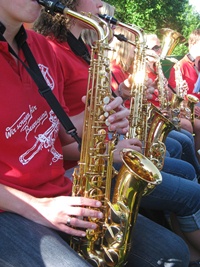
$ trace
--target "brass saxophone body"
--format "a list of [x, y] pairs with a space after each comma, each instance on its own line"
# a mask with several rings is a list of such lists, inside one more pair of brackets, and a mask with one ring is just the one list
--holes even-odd
[[72, 195], [96, 199], [102, 202], [102, 206], [96, 210], [100, 210], [104, 215], [103, 219], [85, 218], [85, 220], [89, 220], [94, 222], [98, 225], [96, 229], [86, 231], [86, 237], [71, 237], [71, 247], [93, 266], [98, 267], [103, 267], [112, 266], [119, 267], [124, 265], [129, 250], [131, 246], [130, 239], [133, 228], [137, 215], [140, 200], [143, 194], [150, 193], [157, 184], [161, 183], [162, 179], [160, 172], [148, 159], [135, 151], [128, 149], [121, 150], [121, 156], [123, 163], [118, 175], [114, 193], [113, 201], [110, 200], [111, 192], [111, 182], [113, 175], [113, 152], [115, 148], [117, 133], [113, 133], [111, 138], [108, 137], [107, 122], [108, 113], [104, 111], [104, 107], [112, 98], [110, 83], [110, 64], [107, 54], [109, 47], [107, 40], [109, 33], [107, 23], [103, 20], [82, 15], [70, 10], [57, 1], [37, 1], [41, 4], [50, 9], [51, 12], [55, 10], [62, 14], [71, 16], [84, 22], [91, 28], [97, 32], [98, 39], [92, 47], [87, 91], [85, 109], [85, 115], [83, 123], [83, 130], [80, 160], [78, 166], [74, 171]]
[[176, 90], [176, 94], [174, 94], [171, 103], [172, 114], [176, 114], [172, 112], [176, 112], [178, 114], [179, 118], [185, 118], [191, 121], [192, 125], [194, 125], [195, 113], [194, 109], [196, 105], [199, 101], [198, 97], [195, 96], [187, 93], [188, 88], [185, 80], [183, 80], [182, 74], [180, 69], [180, 65], [178, 60], [171, 58], [170, 59], [171, 61], [175, 63], [174, 66], [175, 72]]
[[164, 157], [166, 152], [166, 148], [164, 142], [167, 135], [170, 130], [174, 127], [170, 121], [162, 115], [158, 109], [146, 99], [146, 88], [145, 84], [146, 74], [146, 43], [144, 35], [143, 30], [138, 27], [134, 25], [127, 25], [123, 23], [117, 21], [112, 18], [108, 17], [108, 21], [121, 27], [125, 29], [136, 37], [134, 42], [130, 40], [123, 35], [116, 36], [119, 41], [123, 41], [127, 42], [135, 47], [134, 61], [133, 69], [133, 73], [134, 81], [131, 89], [129, 125], [130, 125], [128, 135], [127, 133], [126, 138], [132, 138], [137, 137], [143, 144], [143, 154], [154, 163], [159, 170], [161, 170], [163, 166], [164, 162]]
[[175, 58], [169, 57], [172, 53], [177, 44], [185, 42], [185, 38], [179, 33], [178, 32], [168, 28], [164, 28], [159, 31], [163, 35], [162, 40], [162, 52], [160, 57], [163, 59], [166, 59], [174, 63], [175, 74], [176, 88], [176, 94], [173, 94], [170, 105], [172, 122], [173, 122], [177, 129], [180, 129], [180, 118], [185, 118], [190, 120], [193, 126], [195, 117], [194, 110], [195, 104], [199, 103], [199, 99], [195, 96], [187, 93], [188, 87], [187, 89], [187, 84], [185, 80], [183, 80], [182, 74], [180, 69], [180, 65], [179, 61]]
[[168, 134], [171, 130], [175, 129], [175, 124], [169, 119], [170, 117], [168, 96], [168, 92], [166, 89], [166, 79], [164, 76], [159, 56], [156, 62], [157, 86], [159, 93], [158, 100], [159, 98], [159, 109], [152, 104], [150, 105], [148, 123], [151, 128], [148, 133], [148, 138], [146, 144], [146, 156], [151, 159], [152, 162], [161, 170], [164, 164], [164, 160], [166, 152], [166, 148], [164, 143]]

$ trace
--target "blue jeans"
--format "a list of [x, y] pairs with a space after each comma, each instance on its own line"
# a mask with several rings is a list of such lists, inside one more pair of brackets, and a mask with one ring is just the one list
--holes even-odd
[[164, 164], [162, 170], [162, 171], [166, 173], [184, 178], [189, 180], [196, 181], [197, 183], [197, 179], [196, 172], [193, 166], [189, 163], [183, 160], [169, 157], [165, 157]]
[[[33, 222], [13, 213], [6, 212], [0, 214], [0, 267], [87, 267], [91, 266], [86, 261], [79, 257], [77, 253], [69, 247], [68, 243], [61, 238], [60, 233], [56, 232], [56, 231]], [[170, 266], [181, 267], [188, 267], [189, 261], [189, 253], [188, 248], [182, 239], [170, 231], [144, 217], [139, 215], [137, 220], [132, 238], [132, 247], [128, 259], [128, 263], [127, 267], [163, 267], [170, 262]]]
[[141, 207], [146, 209], [161, 210], [175, 213], [179, 221], [180, 227], [183, 232], [191, 232], [200, 229], [200, 187], [198, 183], [161, 171], [162, 177], [163, 178], [162, 183], [157, 186], [149, 195], [143, 197], [141, 201]]
[[171, 131], [168, 135], [168, 137], [172, 138], [178, 141], [182, 146], [182, 157], [181, 157], [183, 160], [188, 162], [192, 164], [196, 171], [197, 176], [199, 176], [200, 174], [200, 165], [196, 156], [195, 148], [194, 143], [194, 139], [191, 133], [185, 130], [181, 129], [181, 131], [174, 131], [176, 130]]
[[174, 158], [181, 159], [182, 151], [182, 145], [176, 140], [168, 136], [167, 137], [165, 141], [166, 151], [167, 149], [168, 155], [166, 153], [166, 155], [171, 157]]
[[[179, 159], [169, 157], [165, 157], [163, 169], [162, 169], [163, 171], [173, 175], [179, 176], [186, 179], [190, 180], [197, 181], [196, 173], [194, 167], [189, 163], [182, 160], [177, 160]], [[74, 169], [75, 168], [72, 168], [65, 171], [65, 176], [71, 179], [72, 181], [72, 176]], [[115, 163], [114, 166], [116, 170], [119, 170], [121, 166], [121, 163]]]

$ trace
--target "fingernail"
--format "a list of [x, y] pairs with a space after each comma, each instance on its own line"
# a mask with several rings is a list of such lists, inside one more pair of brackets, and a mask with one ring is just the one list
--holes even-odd
[[108, 105], [105, 105], [103, 108], [104, 111], [110, 111], [111, 109], [112, 108]]
[[99, 212], [98, 214], [98, 218], [103, 218], [103, 213]]
[[101, 206], [101, 202], [99, 201], [97, 201], [96, 204], [97, 207], [100, 207]]
[[112, 116], [110, 116], [108, 120], [110, 121], [108, 122], [113, 122], [114, 121], [114, 117]]
[[82, 233], [81, 236], [84, 237], [86, 236], [86, 233]]

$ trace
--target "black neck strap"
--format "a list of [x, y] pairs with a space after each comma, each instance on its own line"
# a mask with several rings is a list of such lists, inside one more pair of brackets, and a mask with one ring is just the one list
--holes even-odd
[[81, 36], [78, 40], [70, 31], [67, 34], [67, 42], [69, 45], [74, 54], [78, 55], [79, 56], [85, 60], [89, 65], [90, 63], [90, 55], [88, 50], [85, 44], [81, 38]]
[[[81, 37], [78, 39], [69, 31], [67, 34], [67, 42], [69, 45], [74, 54], [81, 57], [82, 58], [88, 63], [88, 65], [90, 64], [90, 60], [91, 58], [88, 50], [86, 46]], [[117, 96], [112, 90], [112, 94], [114, 97], [118, 97]], [[115, 79], [114, 75], [111, 71], [111, 73]]]
[[[72, 136], [78, 144], [80, 150], [81, 142], [81, 138], [77, 135], [77, 130], [68, 116], [53, 93], [51, 89], [47, 84], [43, 76], [33, 55], [26, 41], [25, 41], [21, 44], [20, 45], [18, 41], [16, 37], [16, 39], [18, 46], [21, 45], [21, 47], [24, 53], [26, 59], [28, 63], [29, 67], [21, 60], [9, 44], [8, 45], [10, 53], [18, 59], [22, 64], [33, 79], [37, 86], [38, 86], [39, 92], [46, 100], [56, 115], [68, 134]], [[3, 41], [7, 42], [2, 33], [0, 33], [0, 40]], [[22, 29], [24, 33], [25, 33], [24, 29]]]

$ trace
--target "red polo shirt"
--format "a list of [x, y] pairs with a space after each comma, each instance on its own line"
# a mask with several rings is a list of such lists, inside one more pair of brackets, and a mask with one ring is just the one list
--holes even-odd
[[[180, 68], [182, 75], [183, 80], [184, 80], [187, 82], [189, 89], [187, 93], [190, 94], [192, 94], [196, 96], [200, 99], [200, 94], [193, 93], [194, 87], [198, 77], [197, 73], [194, 67], [194, 62], [193, 62], [189, 59], [187, 55], [185, 55], [180, 61]], [[169, 77], [168, 82], [172, 88], [176, 88], [175, 74], [175, 70], [173, 67], [170, 72], [170, 76]]]
[[[8, 47], [6, 42], [0, 40], [0, 69], [1, 77], [0, 81], [1, 97], [0, 114], [1, 112], [0, 135], [1, 144], [0, 155], [0, 183], [25, 192], [37, 197], [48, 197], [62, 195], [71, 195], [71, 182], [64, 177], [62, 147], [58, 137], [59, 127], [59, 121], [44, 98], [39, 94], [37, 86], [32, 79], [21, 63], [16, 64], [16, 62], [9, 52]], [[65, 108], [63, 97], [63, 76], [58, 62], [52, 48], [44, 37], [32, 31], [28, 31], [28, 36], [27, 43], [28, 43], [45, 79], [53, 92]], [[26, 63], [22, 50], [19, 50], [19, 57]]]

